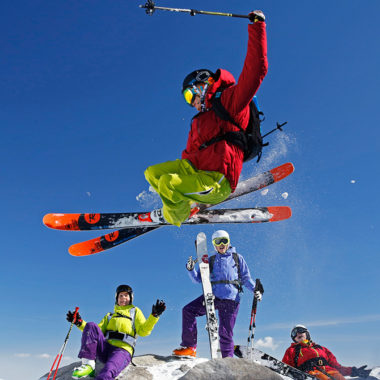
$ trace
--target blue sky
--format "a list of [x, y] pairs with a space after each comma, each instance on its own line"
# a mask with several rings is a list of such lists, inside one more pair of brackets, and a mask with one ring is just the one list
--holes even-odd
[[[0, 380], [36, 379], [49, 370], [69, 327], [65, 319], [66, 310], [79, 306], [83, 319], [98, 322], [113, 306], [115, 286], [125, 282], [135, 289], [135, 303], [147, 316], [155, 299], [163, 298], [168, 308], [150, 338], [141, 338], [136, 353], [169, 354], [181, 341], [181, 307], [201, 293], [201, 287], [190, 282], [184, 265], [189, 255], [195, 255], [193, 242], [198, 232], [203, 231], [210, 237], [214, 227], [166, 227], [107, 252], [84, 258], [71, 257], [66, 250], [71, 244], [97, 236], [98, 232], [66, 232], [49, 230], [41, 224], [45, 212], [110, 212], [143, 210], [161, 206], [157, 198], [149, 195], [144, 201], [135, 198], [149, 188], [142, 173], [148, 165], [178, 158], [184, 148], [193, 110], [184, 103], [179, 90], [184, 76], [196, 68], [226, 68], [238, 78], [246, 52], [247, 20], [158, 12], [149, 18], [135, 1], [101, 1], [29, 2], [21, 0], [0, 5], [0, 124], [1, 262], [0, 272], [1, 308]], [[263, 9], [267, 17], [269, 71], [258, 93], [259, 102], [266, 115], [263, 132], [273, 129], [276, 121], [289, 121], [284, 134], [273, 135], [261, 163], [246, 163], [241, 179], [291, 160], [297, 168], [292, 176], [270, 187], [266, 195], [258, 192], [228, 205], [241, 207], [288, 205], [294, 210], [291, 220], [259, 225], [226, 226], [239, 253], [244, 255], [254, 278], [260, 277], [266, 290], [258, 309], [256, 338], [265, 350], [281, 358], [290, 341], [289, 331], [296, 322], [308, 325], [314, 340], [332, 350], [342, 365], [380, 365], [380, 341], [379, 170], [380, 134], [378, 126], [380, 51], [378, 45], [380, 4], [377, 0], [328, 2], [222, 1], [171, 1], [166, 0], [156, 5], [222, 11], [246, 14], [252, 9]], [[243, 298], [235, 330], [236, 343], [246, 343], [252, 298], [246, 291]], [[81, 333], [74, 329], [67, 347], [65, 364], [76, 359]], [[203, 319], [199, 321], [199, 356], [209, 355]]]

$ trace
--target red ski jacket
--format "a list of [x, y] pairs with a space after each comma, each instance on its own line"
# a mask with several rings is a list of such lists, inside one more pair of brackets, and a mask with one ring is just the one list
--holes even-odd
[[[318, 345], [311, 341], [303, 341], [299, 343], [292, 343], [290, 347], [286, 351], [282, 361], [296, 368], [299, 368], [306, 372], [308, 372], [319, 367], [323, 370], [327, 372], [335, 369], [339, 371], [343, 376], [347, 376], [351, 375], [352, 367], [347, 367], [340, 365], [334, 355], [325, 347]], [[318, 365], [319, 359], [323, 361], [324, 365]], [[297, 351], [299, 351], [297, 363], [296, 362]]]
[[[211, 108], [210, 100], [219, 89], [227, 87], [220, 96], [222, 104], [236, 122], [245, 130], [249, 120], [249, 103], [257, 91], [268, 70], [267, 53], [266, 27], [264, 22], [256, 22], [248, 25], [248, 47], [243, 69], [236, 84], [233, 75], [226, 70], [218, 69], [216, 73], [216, 81], [208, 89], [205, 100], [206, 109]], [[223, 140], [209, 146], [203, 150], [199, 150], [200, 145], [225, 132], [239, 130], [234, 124], [220, 119], [212, 109], [198, 114], [193, 118], [186, 148], [182, 154], [182, 159], [188, 159], [196, 169], [223, 173], [229, 181], [232, 193], [236, 188], [243, 165], [243, 151], [234, 145], [230, 144]]]

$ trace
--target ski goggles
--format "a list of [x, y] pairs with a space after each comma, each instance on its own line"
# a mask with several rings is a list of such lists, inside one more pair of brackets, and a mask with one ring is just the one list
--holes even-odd
[[297, 334], [307, 333], [305, 332], [309, 331], [305, 328], [303, 327], [295, 327], [291, 332], [291, 338], [294, 340], [296, 338]]
[[183, 95], [187, 104], [189, 104], [191, 107], [194, 100], [196, 95], [197, 95], [201, 96], [204, 86], [202, 85], [196, 85], [198, 86], [188, 87], [183, 91]]
[[187, 104], [189, 104], [191, 107], [196, 95], [203, 96], [206, 91], [207, 87], [205, 88], [206, 85], [210, 85], [214, 83], [215, 82], [213, 78], [209, 77], [205, 82], [198, 82], [198, 83], [188, 87], [183, 90], [183, 95]]
[[227, 238], [215, 238], [213, 241], [213, 243], [215, 246], [226, 245], [229, 243], [229, 239]]

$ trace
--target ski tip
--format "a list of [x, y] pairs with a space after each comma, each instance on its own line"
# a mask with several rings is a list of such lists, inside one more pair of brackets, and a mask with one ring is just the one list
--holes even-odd
[[43, 224], [49, 228], [57, 229], [56, 228], [56, 220], [57, 222], [56, 216], [61, 214], [57, 214], [49, 213], [50, 214], [46, 214], [43, 218]]
[[292, 163], [288, 162], [275, 168], [271, 170], [270, 171], [272, 175], [275, 182], [277, 182], [281, 180], [294, 172], [294, 166]]
[[83, 242], [77, 243], [70, 246], [68, 250], [70, 254], [70, 255], [78, 257], [91, 255], [102, 251], [103, 249], [101, 246], [100, 242], [100, 238], [99, 237], [94, 239]]
[[270, 220], [270, 222], [280, 221], [283, 220], [288, 219], [292, 216], [292, 212], [290, 207], [286, 206], [275, 206], [273, 207], [269, 207], [267, 208], [269, 213], [273, 215], [273, 216]]
[[53, 213], [49, 213], [51, 214], [46, 214], [43, 218], [43, 224], [48, 227], [53, 229], [64, 230], [79, 230], [78, 221], [80, 214], [71, 214]]

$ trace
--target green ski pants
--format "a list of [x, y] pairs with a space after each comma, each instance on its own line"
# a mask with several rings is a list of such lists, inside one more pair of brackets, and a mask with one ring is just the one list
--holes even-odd
[[218, 172], [198, 170], [194, 168], [188, 160], [178, 159], [174, 161], [170, 161], [151, 166], [146, 169], [144, 174], [146, 179], [159, 195], [163, 203], [163, 215], [166, 221], [174, 225], [178, 226], [189, 217], [192, 203], [215, 204], [219, 203], [228, 197], [231, 192], [230, 184], [223, 174]]

